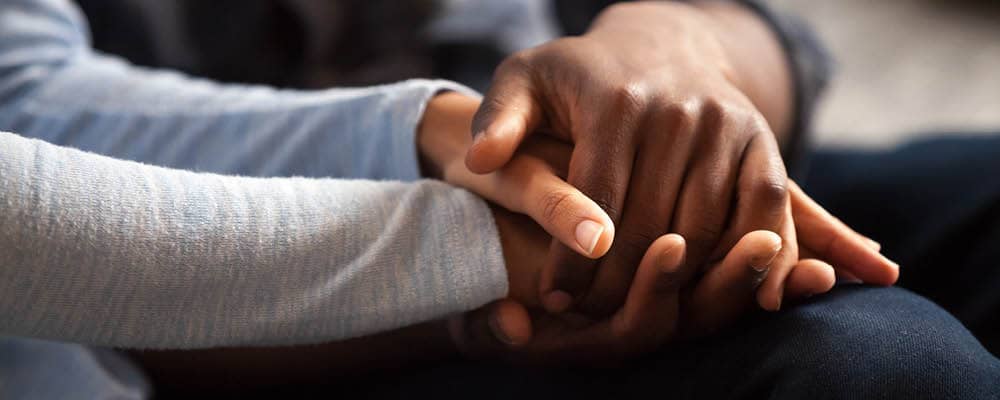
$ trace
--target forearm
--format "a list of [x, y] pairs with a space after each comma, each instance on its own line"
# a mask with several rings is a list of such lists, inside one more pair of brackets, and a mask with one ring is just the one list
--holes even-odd
[[192, 348], [321, 343], [391, 330], [470, 309], [506, 295], [507, 281], [496, 228], [486, 204], [468, 192], [431, 181], [412, 183], [331, 180], [239, 178], [164, 169], [89, 154], [7, 134], [0, 134], [0, 244], [0, 333], [116, 347], [145, 348]]

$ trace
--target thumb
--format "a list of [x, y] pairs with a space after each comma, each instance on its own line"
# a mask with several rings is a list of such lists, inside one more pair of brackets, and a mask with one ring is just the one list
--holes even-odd
[[508, 190], [498, 194], [500, 204], [513, 211], [528, 215], [551, 235], [567, 246], [580, 254], [590, 258], [598, 258], [604, 256], [611, 247], [614, 237], [615, 227], [609, 216], [598, 204], [574, 187], [556, 175], [546, 163], [541, 160], [530, 157], [517, 157], [497, 175], [502, 183], [498, 186], [506, 188], [521, 188], [517, 190]]
[[482, 174], [494, 171], [506, 164], [527, 135], [538, 127], [543, 118], [542, 109], [535, 99], [536, 93], [527, 69], [522, 62], [513, 62], [508, 60], [497, 69], [492, 86], [486, 94], [472, 121], [473, 144], [466, 155], [466, 165], [471, 171]]

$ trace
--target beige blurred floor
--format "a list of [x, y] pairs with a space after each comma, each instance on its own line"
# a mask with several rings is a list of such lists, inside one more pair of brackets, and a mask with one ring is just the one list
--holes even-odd
[[828, 146], [888, 146], [915, 137], [922, 131], [945, 130], [1000, 130], [1000, 0], [964, 1], [924, 0], [772, 0], [778, 6], [792, 11], [810, 21], [838, 60], [838, 73], [819, 113], [817, 122], [818, 144]]

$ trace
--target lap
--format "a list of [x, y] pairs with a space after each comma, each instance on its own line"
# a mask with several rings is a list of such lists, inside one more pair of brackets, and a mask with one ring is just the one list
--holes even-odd
[[952, 316], [929, 301], [903, 289], [859, 287], [839, 287], [829, 295], [775, 314], [759, 315], [718, 336], [694, 342], [680, 344], [622, 368], [595, 370], [538, 370], [465, 362], [438, 365], [351, 385], [364, 397], [392, 398], [409, 393], [434, 393], [443, 398], [478, 398], [549, 397], [596, 396], [637, 397], [659, 392], [671, 398], [844, 398], [920, 398], [935, 397], [986, 398], [1000, 391], [1000, 363]]
[[833, 213], [855, 228], [883, 244], [883, 252], [902, 265], [900, 285], [934, 300], [959, 318], [995, 352], [1000, 351], [1000, 319], [994, 318], [1000, 311], [1000, 235], [1000, 179], [995, 178], [1000, 168], [1000, 136], [949, 137], [914, 142], [893, 150], [880, 152], [830, 151], [818, 152], [812, 159], [810, 171], [805, 181], [806, 190]]

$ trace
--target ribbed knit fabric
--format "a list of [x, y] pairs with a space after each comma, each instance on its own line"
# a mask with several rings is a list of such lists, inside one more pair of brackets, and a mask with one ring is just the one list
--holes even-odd
[[[89, 50], [86, 25], [78, 10], [66, 0], [5, 0], [0, 3], [0, 129], [17, 133], [0, 133], [0, 334], [136, 348], [193, 348], [219, 346], [316, 343], [384, 331], [473, 308], [507, 294], [507, 280], [496, 229], [485, 203], [470, 193], [438, 182], [419, 180], [414, 133], [427, 99], [441, 90], [468, 90], [450, 82], [417, 80], [376, 87], [306, 92], [218, 84], [171, 73], [141, 69]], [[389, 181], [335, 179], [323, 177], [376, 179]]]

